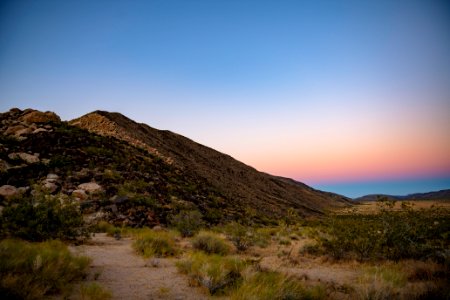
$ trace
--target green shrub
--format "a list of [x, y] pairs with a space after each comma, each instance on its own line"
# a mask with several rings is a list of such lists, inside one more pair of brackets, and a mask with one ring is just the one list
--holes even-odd
[[0, 242], [0, 298], [5, 299], [40, 299], [47, 295], [61, 293], [65, 292], [73, 281], [84, 278], [90, 261], [88, 257], [79, 257], [72, 255], [64, 244], [58, 241], [51, 241], [39, 243], [31, 243], [23, 241], [6, 239]]
[[171, 221], [172, 226], [180, 232], [183, 237], [188, 237], [192, 236], [198, 232], [203, 224], [202, 218], [202, 214], [197, 211], [192, 210], [190, 211], [182, 211], [178, 214], [173, 217]]
[[244, 262], [238, 258], [234, 257], [215, 255], [207, 255], [201, 252], [196, 252], [188, 258], [177, 263], [177, 267], [181, 273], [189, 275], [193, 282], [197, 285], [205, 287], [211, 295], [225, 293], [230, 289], [239, 285], [242, 280], [242, 276], [241, 273], [246, 266]]
[[350, 215], [338, 215], [330, 217], [325, 223], [325, 230], [327, 234], [320, 236], [320, 241], [326, 252], [336, 259], [348, 257], [354, 257], [359, 260], [380, 259], [389, 259], [397, 261], [401, 259], [434, 259], [445, 264], [445, 256], [442, 255], [450, 245], [450, 239], [444, 237], [450, 232], [450, 221], [449, 212], [441, 208], [437, 208], [414, 210], [408, 205], [403, 203], [402, 207], [399, 211], [393, 210], [393, 203], [384, 201], [380, 203], [380, 208], [377, 214], [371, 215], [354, 214]]
[[112, 296], [111, 292], [106, 289], [98, 284], [94, 282], [89, 284], [81, 286], [80, 291], [81, 299], [84, 300], [107, 300], [112, 298]]
[[253, 245], [253, 239], [254, 235], [251, 227], [247, 227], [236, 222], [233, 222], [226, 225], [224, 229], [227, 236], [230, 241], [234, 244], [238, 251], [245, 251], [249, 247]]
[[319, 285], [311, 288], [307, 288], [297, 279], [275, 272], [258, 272], [246, 278], [240, 287], [232, 293], [231, 298], [233, 300], [246, 300], [250, 299], [267, 300], [301, 299], [325, 299], [326, 297], [325, 289]]
[[152, 256], [161, 257], [173, 256], [178, 253], [178, 249], [175, 243], [175, 237], [173, 233], [164, 231], [158, 231], [146, 230], [136, 234], [136, 239], [133, 244], [134, 249], [141, 255], [145, 257], [154, 257]]
[[220, 237], [216, 234], [211, 232], [201, 232], [195, 236], [192, 240], [192, 244], [195, 249], [201, 250], [208, 254], [216, 254], [225, 255], [229, 253], [231, 249], [227, 242]]
[[75, 202], [68, 199], [64, 199], [39, 193], [34, 196], [17, 199], [15, 203], [5, 207], [0, 218], [1, 222], [1, 235], [5, 237], [16, 237], [31, 241], [43, 241], [49, 239], [74, 240], [88, 237], [88, 230], [84, 223], [81, 212]]

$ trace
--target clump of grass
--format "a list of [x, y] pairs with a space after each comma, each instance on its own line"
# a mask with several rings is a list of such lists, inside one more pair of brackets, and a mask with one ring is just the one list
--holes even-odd
[[233, 287], [237, 287], [242, 280], [242, 272], [246, 265], [246, 263], [237, 257], [233, 257], [216, 255], [207, 255], [201, 252], [196, 252], [189, 257], [177, 263], [177, 266], [180, 272], [189, 276], [194, 284], [205, 287], [211, 295], [224, 293]]
[[302, 246], [299, 251], [299, 254], [304, 255], [304, 254], [315, 255], [321, 255], [323, 252], [320, 245], [316, 241], [315, 243], [309, 242]]
[[253, 231], [251, 227], [247, 227], [243, 225], [236, 222], [233, 222], [226, 225], [224, 229], [227, 236], [230, 241], [234, 244], [238, 251], [244, 251], [253, 245], [253, 239], [254, 235]]
[[7, 239], [0, 242], [0, 298], [5, 299], [40, 299], [47, 295], [65, 293], [70, 287], [70, 283], [76, 280], [80, 280], [86, 276], [86, 269], [90, 263], [90, 259], [86, 257], [79, 257], [72, 255], [64, 244], [59, 241], [50, 241], [39, 243], [31, 243], [19, 240], [11, 240]]
[[136, 233], [136, 239], [133, 244], [134, 249], [141, 255], [145, 257], [162, 257], [173, 256], [178, 254], [179, 250], [176, 245], [175, 240], [175, 234], [171, 232], [161, 231], [144, 230], [139, 233]]
[[276, 234], [276, 229], [272, 228], [261, 228], [257, 229], [254, 235], [253, 242], [254, 245], [259, 247], [261, 248], [265, 248], [270, 244], [271, 238], [272, 236]]
[[318, 286], [307, 288], [297, 279], [275, 272], [257, 272], [246, 278], [240, 287], [231, 294], [231, 300], [245, 300], [249, 299], [268, 300], [297, 299], [326, 299], [326, 293], [324, 287]]
[[192, 239], [192, 244], [194, 248], [203, 251], [208, 254], [214, 254], [225, 255], [230, 253], [231, 249], [230, 245], [218, 235], [214, 233], [210, 232], [203, 231], [198, 234]]
[[112, 293], [97, 283], [94, 282], [86, 285], [82, 285], [80, 289], [80, 295], [82, 300], [107, 300], [112, 298]]

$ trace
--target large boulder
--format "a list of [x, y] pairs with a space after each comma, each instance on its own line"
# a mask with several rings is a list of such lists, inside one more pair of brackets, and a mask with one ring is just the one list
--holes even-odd
[[13, 186], [9, 185], [4, 185], [0, 187], [0, 197], [2, 197], [6, 199], [13, 197], [19, 194], [19, 192], [17, 188]]
[[50, 123], [48, 122], [60, 123], [61, 121], [60, 117], [54, 113], [49, 111], [45, 112], [36, 111], [32, 111], [22, 116], [19, 120], [29, 124], [34, 123]]

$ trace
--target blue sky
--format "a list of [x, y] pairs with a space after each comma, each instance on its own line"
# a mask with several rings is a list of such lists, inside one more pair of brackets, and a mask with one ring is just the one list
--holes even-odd
[[352, 196], [375, 192], [394, 193], [424, 192], [433, 189], [450, 188], [450, 14], [450, 5], [445, 1], [223, 1], [53, 1], [0, 1], [0, 108], [3, 112], [13, 106], [55, 111], [64, 119], [70, 119], [97, 109], [119, 111], [131, 118], [157, 128], [172, 130], [230, 155], [265, 172], [291, 177], [314, 186]]

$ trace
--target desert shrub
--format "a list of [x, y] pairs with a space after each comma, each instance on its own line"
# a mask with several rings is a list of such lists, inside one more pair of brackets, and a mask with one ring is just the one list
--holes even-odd
[[173, 256], [178, 253], [178, 249], [175, 243], [175, 236], [172, 232], [162, 231], [144, 230], [136, 234], [136, 239], [133, 244], [134, 249], [141, 255], [145, 257], [154, 257], [152, 256], [161, 257]]
[[178, 214], [174, 216], [171, 221], [172, 226], [180, 232], [183, 237], [188, 237], [192, 236], [198, 232], [203, 224], [202, 218], [202, 214], [200, 212], [193, 210], [189, 211], [182, 211]]
[[395, 260], [410, 258], [415, 259], [433, 259], [445, 263], [445, 255], [443, 255], [450, 244], [450, 240], [444, 236], [450, 231], [450, 221], [449, 212], [439, 208], [415, 210], [404, 203], [399, 211], [394, 211], [392, 202], [381, 202], [378, 213], [374, 215], [367, 215], [357, 214], [332, 216], [326, 222], [325, 235], [320, 236], [320, 241], [326, 252], [336, 259], [352, 256], [360, 260], [377, 259], [381, 258]]
[[211, 295], [225, 293], [232, 288], [238, 286], [242, 280], [242, 272], [246, 265], [243, 261], [235, 257], [215, 255], [207, 255], [201, 252], [196, 252], [189, 257], [177, 263], [177, 266], [180, 272], [189, 276], [194, 284], [204, 287], [208, 290]]
[[323, 254], [322, 248], [321, 247], [318, 243], [314, 242], [315, 243], [307, 243], [300, 248], [299, 253], [299, 254], [303, 255], [304, 254], [315, 255], [319, 255]]
[[253, 245], [253, 240], [254, 236], [252, 227], [247, 227], [236, 222], [232, 222], [225, 226], [224, 230], [229, 240], [234, 244], [238, 251], [245, 251], [249, 247]]
[[43, 241], [49, 239], [74, 240], [88, 237], [88, 230], [84, 223], [81, 212], [76, 204], [69, 199], [61, 199], [54, 196], [46, 195], [41, 193], [37, 193], [33, 196], [20, 198], [10, 205], [5, 207], [0, 218], [1, 222], [1, 235], [8, 237], [16, 237], [31, 241]]
[[262, 248], [266, 248], [270, 243], [272, 235], [271, 233], [272, 233], [273, 228], [258, 228], [254, 234], [253, 239], [253, 243], [254, 245]]
[[226, 241], [216, 234], [211, 232], [206, 232], [204, 231], [197, 234], [192, 240], [192, 244], [194, 248], [203, 251], [208, 254], [214, 254], [225, 255], [230, 253], [231, 248]]
[[82, 300], [107, 300], [112, 298], [112, 293], [97, 283], [93, 282], [93, 283], [82, 285], [80, 289], [80, 295]]
[[241, 286], [232, 293], [231, 298], [233, 300], [245, 300], [249, 299], [268, 300], [297, 299], [326, 299], [326, 293], [324, 287], [318, 286], [307, 288], [297, 279], [275, 272], [259, 272], [249, 276], [249, 278], [245, 278]]
[[51, 241], [39, 243], [31, 243], [24, 241], [7, 239], [0, 242], [0, 298], [5, 299], [40, 299], [47, 295], [65, 292], [71, 282], [82, 279], [86, 274], [85, 273], [90, 261], [88, 257], [79, 257], [72, 255], [64, 244], [58, 241]]

